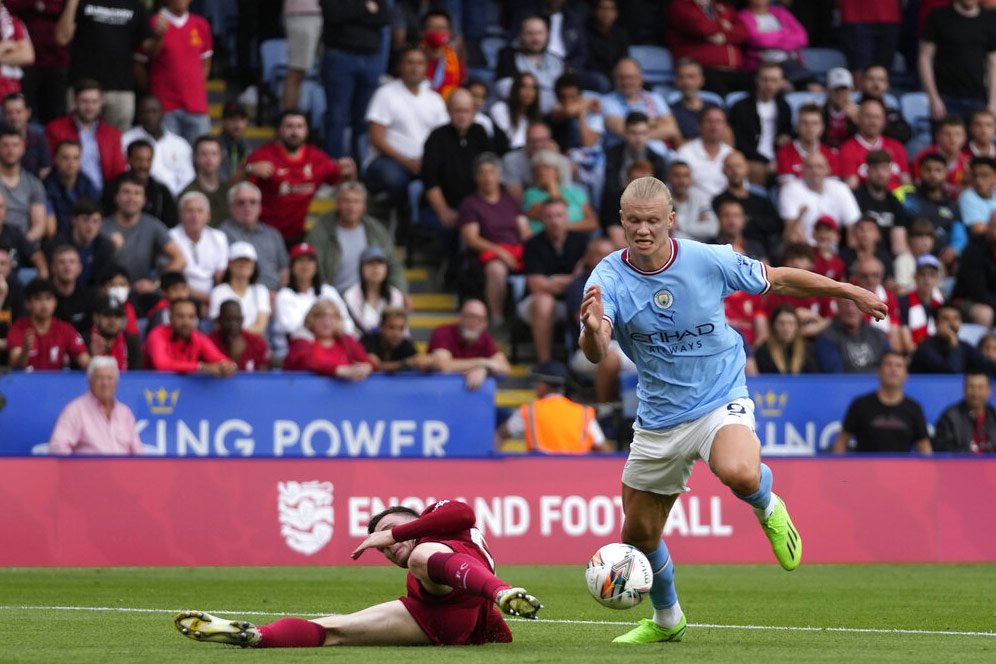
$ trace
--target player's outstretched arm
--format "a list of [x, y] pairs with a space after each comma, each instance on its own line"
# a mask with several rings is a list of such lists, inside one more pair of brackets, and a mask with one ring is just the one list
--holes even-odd
[[887, 305], [875, 294], [856, 285], [836, 281], [819, 274], [800, 269], [788, 267], [773, 267], [767, 269], [767, 276], [773, 291], [783, 295], [804, 297], [809, 296], [828, 296], [852, 300], [862, 312], [881, 320], [888, 314]]
[[612, 333], [611, 324], [603, 318], [604, 312], [602, 298], [601, 285], [593, 284], [585, 292], [580, 311], [580, 320], [582, 328], [579, 340], [579, 345], [588, 360], [594, 363], [600, 362], [608, 352], [608, 347]]
[[368, 535], [360, 545], [352, 552], [351, 557], [355, 560], [359, 558], [363, 552], [371, 548], [378, 549], [388, 547], [396, 543], [396, 541], [390, 529], [385, 530], [376, 531]]

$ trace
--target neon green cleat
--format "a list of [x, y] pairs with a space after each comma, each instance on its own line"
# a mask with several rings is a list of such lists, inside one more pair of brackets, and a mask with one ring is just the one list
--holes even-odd
[[185, 636], [196, 641], [218, 643], [243, 647], [252, 647], [258, 644], [260, 637], [258, 629], [251, 623], [243, 621], [232, 621], [219, 618], [207, 613], [198, 611], [185, 611], [176, 615], [174, 622], [175, 628]]
[[613, 639], [613, 643], [639, 644], [660, 642], [681, 641], [687, 627], [687, 620], [683, 614], [679, 623], [672, 628], [668, 629], [659, 626], [650, 619], [645, 618], [640, 620], [636, 627], [627, 633]]
[[528, 593], [523, 587], [513, 587], [500, 590], [496, 593], [495, 601], [501, 611], [507, 615], [526, 618], [535, 620], [540, 609], [544, 608], [538, 599]]
[[763, 530], [771, 543], [772, 549], [781, 567], [788, 571], [794, 570], [800, 565], [802, 558], [802, 540], [793, 524], [783, 501], [778, 496], [773, 494], [773, 496], [777, 502], [774, 511], [770, 517], [761, 523]]

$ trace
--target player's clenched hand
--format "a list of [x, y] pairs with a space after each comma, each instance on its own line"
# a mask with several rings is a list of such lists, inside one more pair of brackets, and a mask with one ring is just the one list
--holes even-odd
[[587, 329], [593, 332], [599, 330], [601, 327], [603, 316], [603, 304], [602, 299], [601, 286], [596, 284], [589, 287], [585, 292], [581, 307], [580, 317], [582, 325]]
[[856, 286], [852, 292], [853, 296], [852, 299], [860, 310], [864, 313], [872, 316], [877, 320], [883, 320], [889, 312], [886, 303], [881, 300], [876, 294]]
[[363, 542], [352, 552], [351, 557], [355, 560], [359, 558], [365, 550], [373, 548], [378, 549], [388, 547], [396, 543], [390, 529], [376, 531], [367, 536]]

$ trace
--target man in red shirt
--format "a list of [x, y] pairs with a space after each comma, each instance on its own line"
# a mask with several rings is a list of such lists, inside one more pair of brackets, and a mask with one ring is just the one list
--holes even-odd
[[196, 329], [198, 305], [195, 300], [187, 298], [174, 300], [170, 306], [170, 324], [159, 326], [149, 332], [145, 344], [145, 365], [150, 370], [183, 373], [203, 373], [219, 377], [229, 377], [235, 374], [236, 365], [220, 351], [208, 337]]
[[135, 54], [136, 61], [148, 63], [148, 92], [159, 99], [163, 106], [165, 127], [173, 133], [183, 137], [191, 144], [200, 136], [209, 133], [211, 128], [208, 112], [206, 81], [209, 74], [213, 50], [211, 25], [203, 17], [191, 14], [187, 10], [192, 0], [166, 0], [159, 12], [151, 18], [152, 30], [160, 38], [153, 41], [148, 55], [140, 51]]
[[778, 179], [782, 184], [794, 178], [802, 178], [803, 164], [806, 157], [814, 151], [821, 151], [826, 158], [831, 175], [838, 176], [838, 154], [836, 150], [822, 143], [820, 139], [825, 127], [822, 110], [818, 104], [810, 103], [799, 108], [796, 126], [797, 139], [785, 144], [778, 149], [776, 156]]
[[292, 109], [282, 112], [277, 127], [277, 140], [263, 145], [250, 155], [243, 170], [246, 177], [262, 191], [262, 221], [278, 229], [289, 247], [303, 240], [306, 216], [312, 199], [322, 183], [333, 185], [344, 179], [354, 179], [357, 173], [356, 166], [351, 158], [341, 158], [334, 161], [319, 148], [305, 143], [309, 129], [307, 117], [301, 111]]
[[967, 185], [968, 166], [972, 156], [972, 152], [966, 149], [967, 135], [964, 121], [959, 115], [949, 115], [942, 119], [935, 130], [935, 142], [917, 153], [913, 159], [912, 168], [912, 177], [915, 182], [920, 182], [920, 162], [928, 154], [937, 154], [944, 158], [947, 168], [947, 176], [943, 187], [945, 194], [952, 198], [956, 199]]
[[489, 374], [496, 375], [507, 375], [511, 369], [508, 359], [498, 347], [487, 329], [488, 323], [488, 313], [485, 303], [476, 299], [466, 300], [460, 311], [458, 322], [436, 328], [431, 335], [427, 351], [433, 358], [439, 371], [465, 374], [467, 389], [477, 389]]
[[208, 338], [227, 356], [236, 363], [238, 371], [243, 372], [266, 371], [270, 369], [271, 362], [269, 349], [266, 340], [261, 336], [243, 329], [244, 318], [239, 300], [229, 300], [221, 303], [215, 327]]
[[741, 47], [748, 40], [748, 34], [735, 9], [725, 3], [714, 0], [674, 0], [669, 4], [666, 37], [666, 41], [672, 52], [675, 61], [689, 57], [701, 63], [705, 76], [705, 89], [724, 95], [733, 90], [749, 90], [753, 84], [753, 77], [745, 71]]
[[368, 525], [368, 536], [351, 555], [356, 560], [368, 549], [377, 549], [392, 563], [407, 570], [407, 596], [350, 614], [329, 616], [312, 621], [296, 618], [283, 618], [271, 624], [258, 627], [248, 622], [224, 620], [203, 612], [183, 611], [173, 621], [181, 634], [198, 641], [262, 648], [340, 646], [471, 645], [512, 642], [512, 635], [498, 609], [507, 614], [535, 619], [542, 605], [522, 587], [513, 587], [494, 575], [495, 562], [480, 531], [475, 526], [475, 515], [469, 506], [459, 501], [443, 500], [430, 505], [420, 514], [407, 507], [393, 506], [373, 516]]
[[121, 134], [118, 129], [102, 120], [102, 91], [99, 83], [91, 79], [84, 79], [74, 84], [74, 110], [69, 114], [51, 121], [46, 127], [45, 134], [54, 158], [54, 152], [63, 141], [73, 141], [81, 145], [81, 171], [91, 179], [98, 190], [102, 190], [105, 184], [126, 170], [127, 166], [122, 148]]
[[875, 98], [866, 98], [861, 101], [858, 117], [858, 133], [848, 139], [841, 145], [839, 160], [840, 175], [852, 190], [867, 179], [867, 166], [865, 162], [868, 152], [875, 150], [884, 150], [890, 153], [892, 160], [892, 174], [887, 187], [891, 191], [899, 186], [911, 183], [908, 165], [908, 158], [904, 146], [895, 140], [882, 135], [886, 120], [886, 110], [883, 102]]
[[43, 371], [61, 371], [71, 363], [85, 369], [91, 358], [82, 338], [73, 326], [54, 317], [57, 302], [55, 288], [49, 280], [35, 279], [25, 287], [26, 307], [29, 315], [16, 321], [8, 331], [7, 342], [10, 368]]
[[21, 91], [22, 66], [32, 65], [35, 61], [35, 51], [24, 23], [13, 14], [0, 2], [0, 48], [0, 61], [2, 65], [0, 69], [0, 99], [9, 94]]

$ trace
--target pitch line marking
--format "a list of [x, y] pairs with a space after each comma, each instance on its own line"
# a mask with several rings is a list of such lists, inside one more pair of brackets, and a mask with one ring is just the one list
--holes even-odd
[[[731, 625], [704, 623], [689, 623], [689, 627], [704, 629], [793, 631], [802, 632], [827, 632], [848, 633], [961, 636], [996, 637], [996, 632], [923, 630], [908, 629], [862, 628], [797, 626]], [[17, 605], [0, 605], [0, 611], [16, 610], [105, 612], [158, 613], [173, 614], [191, 609], [160, 609], [125, 607], [100, 607]], [[556, 624], [630, 626], [633, 622], [619, 621], [545, 619], [534, 620], [513, 619], [515, 623], [530, 624], [538, 624], [549, 623]], [[280, 617], [289, 615], [285, 612], [268, 612], [212, 609], [204, 611], [211, 614]], [[336, 614], [324, 613], [295, 613], [302, 617], [321, 617]]]

